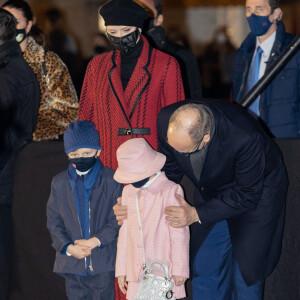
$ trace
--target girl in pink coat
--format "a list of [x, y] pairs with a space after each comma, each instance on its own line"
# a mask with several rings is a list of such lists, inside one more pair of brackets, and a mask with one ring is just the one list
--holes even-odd
[[143, 264], [142, 243], [136, 203], [136, 195], [138, 199], [142, 226], [145, 256], [146, 264], [153, 260], [161, 260], [168, 266], [169, 274], [174, 282], [173, 297], [177, 298], [182, 298], [186, 297], [184, 283], [189, 276], [189, 228], [174, 228], [168, 225], [164, 211], [166, 206], [180, 206], [175, 194], [183, 195], [182, 187], [167, 179], [164, 173], [160, 171], [165, 163], [166, 157], [152, 149], [145, 139], [141, 138], [136, 138], [127, 141], [120, 146], [117, 151], [118, 167], [113, 178], [118, 182], [128, 184], [124, 187], [122, 195], [122, 205], [127, 205], [127, 209], [128, 215], [120, 230], [117, 249], [116, 270], [116, 275], [120, 289], [125, 294], [127, 299], [134, 300], [137, 291], [140, 278], [143, 273]]

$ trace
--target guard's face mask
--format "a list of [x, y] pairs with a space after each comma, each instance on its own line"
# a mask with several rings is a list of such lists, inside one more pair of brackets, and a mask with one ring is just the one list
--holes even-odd
[[269, 16], [271, 15], [265, 16], [259, 16], [255, 14], [252, 13], [250, 17], [247, 17], [247, 19], [251, 32], [256, 36], [261, 36], [265, 34], [269, 29], [272, 24], [269, 19]]
[[121, 37], [117, 37], [113, 36], [110, 34], [108, 34], [108, 37], [111, 43], [115, 49], [120, 51], [122, 55], [123, 54], [129, 54], [133, 52], [137, 46], [137, 42], [139, 37], [140, 37], [140, 32], [138, 28], [136, 30], [126, 35]]

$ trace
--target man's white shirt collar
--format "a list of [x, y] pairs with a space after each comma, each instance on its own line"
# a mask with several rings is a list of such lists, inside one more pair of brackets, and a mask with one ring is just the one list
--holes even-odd
[[256, 42], [256, 47], [255, 54], [256, 52], [258, 47], [260, 47], [263, 51], [262, 56], [262, 60], [265, 62], [267, 62], [269, 58], [271, 52], [275, 41], [276, 35], [276, 31], [264, 41], [261, 44], [258, 39], [257, 37]]

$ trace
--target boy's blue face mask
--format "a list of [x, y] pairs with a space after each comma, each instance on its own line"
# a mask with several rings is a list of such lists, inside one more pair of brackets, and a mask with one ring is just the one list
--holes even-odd
[[93, 156], [91, 157], [82, 157], [70, 159], [70, 162], [75, 165], [77, 170], [81, 172], [85, 172], [92, 168], [96, 162], [97, 161], [97, 157]]
[[135, 188], [140, 188], [146, 184], [149, 180], [150, 177], [148, 177], [144, 179], [137, 182], [131, 183]]
[[269, 19], [269, 15], [267, 16], [259, 16], [255, 14], [252, 13], [250, 17], [247, 17], [247, 20], [251, 31], [253, 35], [257, 36], [261, 36], [265, 34], [269, 29], [272, 24]]

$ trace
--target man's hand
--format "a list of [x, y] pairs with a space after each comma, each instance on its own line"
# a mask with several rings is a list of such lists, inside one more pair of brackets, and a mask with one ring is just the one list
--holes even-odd
[[127, 219], [127, 206], [121, 205], [121, 198], [120, 196], [117, 200], [117, 204], [115, 204], [113, 208], [114, 212], [115, 215], [119, 225], [121, 225], [123, 224], [123, 220]]
[[84, 239], [76, 240], [74, 242], [75, 245], [79, 245], [88, 247], [91, 250], [97, 247], [98, 245], [99, 247], [99, 242], [97, 238], [93, 237], [94, 238], [91, 238], [87, 240]]
[[187, 278], [180, 276], [173, 275], [172, 277], [174, 281], [176, 286], [180, 286], [184, 284], [187, 279]]
[[118, 283], [119, 287], [123, 294], [126, 294], [127, 290], [127, 285], [128, 285], [126, 281], [126, 276], [121, 276], [119, 277], [118, 278]]
[[165, 208], [165, 214], [168, 214], [167, 215], [166, 219], [169, 221], [169, 225], [176, 228], [181, 228], [185, 226], [191, 225], [192, 223], [197, 222], [199, 221], [199, 217], [195, 208], [190, 205], [185, 201], [183, 197], [177, 194], [176, 193], [176, 197], [180, 202], [181, 206], [169, 206]]
[[90, 247], [84, 246], [78, 244], [76, 245], [70, 245], [68, 246], [66, 251], [72, 255], [74, 257], [78, 259], [82, 259], [90, 255], [91, 255], [91, 251]]

